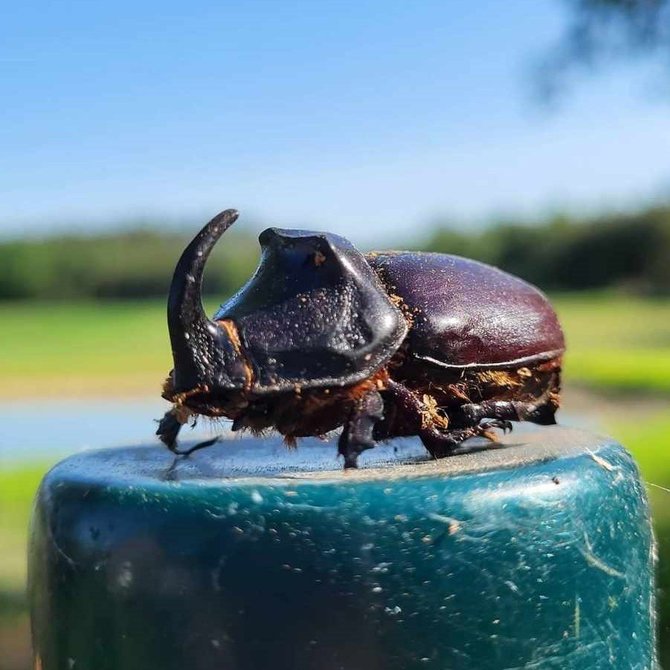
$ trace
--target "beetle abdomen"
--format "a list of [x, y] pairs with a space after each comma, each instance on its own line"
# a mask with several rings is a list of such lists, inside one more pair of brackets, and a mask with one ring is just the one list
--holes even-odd
[[365, 257], [381, 279], [390, 295], [400, 304], [412, 326], [407, 337], [408, 353], [412, 356], [443, 367], [487, 367], [529, 362], [558, 357], [565, 350], [564, 337], [555, 312], [545, 296], [535, 287], [516, 277], [483, 263], [447, 254], [411, 252], [372, 252]]

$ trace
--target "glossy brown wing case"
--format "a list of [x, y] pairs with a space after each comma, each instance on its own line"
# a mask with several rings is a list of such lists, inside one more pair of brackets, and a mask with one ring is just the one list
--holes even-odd
[[486, 264], [452, 255], [414, 252], [374, 252], [367, 255], [368, 261], [412, 324], [407, 340], [407, 351], [414, 357], [439, 366], [452, 368], [505, 366], [553, 358], [561, 354], [565, 347], [564, 336], [555, 312], [545, 295], [536, 288], [520, 279]]

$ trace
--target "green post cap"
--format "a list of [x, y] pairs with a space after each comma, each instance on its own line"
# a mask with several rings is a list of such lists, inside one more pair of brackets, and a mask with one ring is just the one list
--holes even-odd
[[111, 449], [74, 455], [55, 467], [44, 479], [37, 498], [29, 552], [29, 582], [36, 667], [45, 670], [401, 670], [425, 669], [494, 670], [522, 668], [576, 670], [655, 668], [654, 544], [645, 492], [634, 463], [622, 447], [608, 439], [561, 427], [516, 431], [497, 448], [430, 462], [418, 441], [401, 439], [363, 454], [360, 471], [343, 472], [334, 444], [305, 440], [291, 452], [276, 438], [230, 440], [176, 462], [165, 449], [144, 447]]

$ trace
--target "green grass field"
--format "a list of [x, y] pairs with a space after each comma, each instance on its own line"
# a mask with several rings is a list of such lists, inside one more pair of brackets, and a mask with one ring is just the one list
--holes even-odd
[[102, 303], [43, 303], [0, 304], [0, 364], [3, 370], [4, 383], [0, 392], [5, 398], [75, 396], [98, 394], [102, 396], [135, 394], [144, 395], [155, 393], [170, 367], [170, 353], [165, 322], [165, 306], [156, 302], [125, 303], [121, 302]]
[[642, 391], [651, 393], [670, 394], [670, 300], [644, 300], [631, 297], [617, 296], [588, 295], [584, 296], [557, 296], [554, 301], [566, 333], [568, 352], [565, 359], [565, 379], [572, 384], [579, 384], [599, 390], [622, 392]]
[[[155, 394], [171, 365], [162, 303], [65, 304], [0, 304], [0, 364], [4, 382], [0, 391], [5, 399], [16, 398], [98, 395], [102, 396]], [[670, 300], [657, 301], [615, 296], [588, 295], [584, 296], [558, 296], [554, 299], [565, 328], [569, 349], [565, 364], [565, 378], [569, 387], [587, 389], [584, 412], [595, 414], [599, 425], [622, 441], [635, 455], [647, 482], [670, 489]], [[4, 639], [27, 645], [23, 597], [25, 544], [32, 500], [39, 481], [50, 463], [18, 465], [0, 472], [0, 546], [4, 555], [0, 564], [0, 647]], [[654, 486], [650, 490], [661, 554], [659, 582], [663, 590], [670, 589], [670, 493]], [[666, 639], [670, 622], [670, 598], [662, 599], [662, 630]], [[601, 411], [595, 399], [611, 395], [607, 411]], [[670, 662], [670, 643], [664, 654], [666, 664]]]
[[[170, 367], [170, 359], [163, 302], [117, 302], [100, 303], [0, 304], [0, 364], [4, 381], [0, 393], [6, 398], [45, 396], [154, 394]], [[621, 296], [557, 296], [555, 302], [564, 325], [569, 347], [565, 362], [566, 377], [570, 382], [601, 390], [626, 392], [637, 391], [670, 394], [670, 300], [658, 301]]]

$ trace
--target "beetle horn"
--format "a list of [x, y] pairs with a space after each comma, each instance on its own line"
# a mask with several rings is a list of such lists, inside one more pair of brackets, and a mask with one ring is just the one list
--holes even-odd
[[183, 252], [176, 266], [169, 292], [167, 315], [168, 326], [174, 363], [174, 389], [179, 392], [189, 390], [206, 381], [211, 373], [212, 353], [219, 327], [205, 315], [201, 299], [202, 279], [206, 262], [211, 251], [218, 240], [238, 218], [238, 212], [232, 208], [221, 212], [205, 225]]

